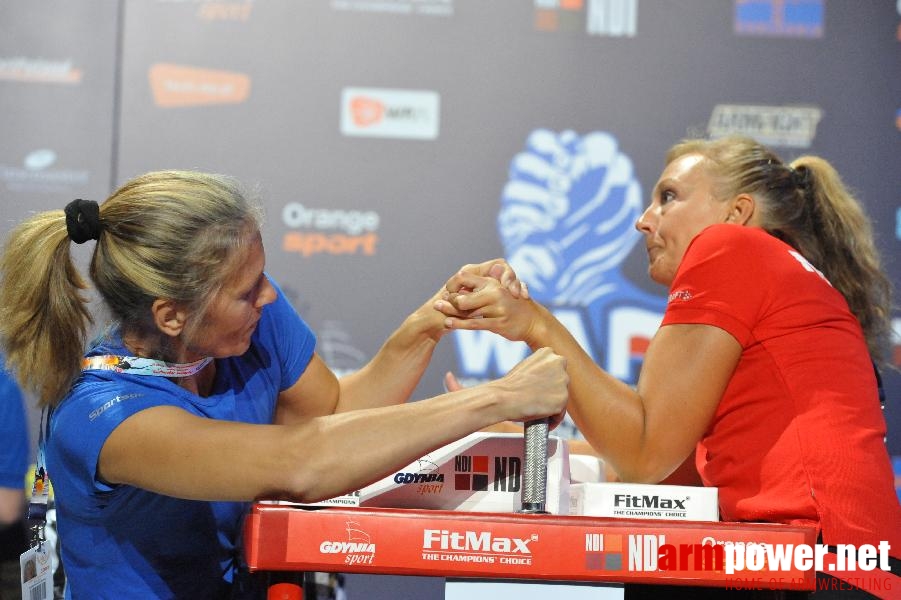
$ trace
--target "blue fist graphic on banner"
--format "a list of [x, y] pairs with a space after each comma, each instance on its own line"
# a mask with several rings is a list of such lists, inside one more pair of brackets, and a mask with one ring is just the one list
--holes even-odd
[[534, 298], [544, 304], [588, 305], [603, 297], [619, 293], [619, 267], [640, 236], [633, 226], [642, 209], [640, 184], [634, 179], [631, 160], [618, 151], [615, 139], [610, 134], [595, 132], [581, 138], [571, 130], [559, 134], [546, 130], [537, 130], [528, 137], [528, 151], [518, 154], [512, 161], [509, 180], [502, 194], [498, 228], [507, 259], [521, 278], [527, 282]]
[[[615, 137], [605, 132], [593, 132], [581, 137], [573, 131], [555, 132], [539, 128], [528, 137], [526, 150], [513, 157], [498, 216], [498, 231], [506, 259], [529, 286], [531, 296], [549, 308], [581, 344], [588, 354], [611, 374], [629, 383], [635, 383], [647, 343], [660, 324], [665, 306], [665, 296], [651, 294], [637, 287], [622, 273], [622, 264], [641, 237], [634, 225], [642, 210], [641, 186], [634, 175], [631, 159], [620, 151]], [[502, 375], [529, 353], [525, 343], [510, 342], [492, 333], [479, 331], [454, 331], [461, 374], [468, 384]]]

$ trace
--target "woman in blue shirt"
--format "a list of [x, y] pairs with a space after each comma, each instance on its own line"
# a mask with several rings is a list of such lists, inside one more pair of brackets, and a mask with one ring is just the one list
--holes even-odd
[[[267, 274], [257, 210], [232, 178], [194, 172], [151, 172], [126, 184], [101, 204], [76, 199], [64, 210], [37, 214], [14, 230], [0, 259], [0, 337], [19, 382], [52, 411], [46, 456], [57, 502], [59, 532], [70, 597], [211, 598], [243, 594], [237, 582], [240, 523], [248, 502], [259, 498], [316, 501], [358, 488], [444, 444], [499, 421], [559, 415], [565, 407], [568, 383], [563, 360], [548, 350], [537, 352], [500, 381], [405, 405], [445, 330], [432, 298], [406, 318], [365, 368], [338, 381], [315, 351], [315, 337]], [[81, 291], [86, 287], [70, 256], [70, 244], [96, 240], [90, 267], [91, 279], [115, 323], [85, 355], [84, 344], [92, 317]]]

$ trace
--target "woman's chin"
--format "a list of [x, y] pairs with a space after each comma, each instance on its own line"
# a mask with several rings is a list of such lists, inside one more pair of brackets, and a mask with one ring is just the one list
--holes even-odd
[[668, 287], [671, 285], [673, 278], [672, 274], [668, 272], [664, 272], [662, 269], [655, 269], [652, 265], [648, 269], [648, 275], [651, 280], [661, 285]]

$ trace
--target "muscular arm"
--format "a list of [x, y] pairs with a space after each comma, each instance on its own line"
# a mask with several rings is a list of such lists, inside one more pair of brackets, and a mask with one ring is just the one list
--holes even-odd
[[680, 465], [693, 449], [710, 422], [740, 355], [740, 346], [734, 338], [722, 330], [707, 325], [671, 325], [660, 329], [648, 347], [636, 390], [613, 377], [593, 362], [564, 327], [549, 314], [526, 343], [546, 345], [567, 358], [571, 397], [568, 409], [583, 435], [625, 481], [657, 482], [666, 477]]
[[307, 370], [313, 376], [303, 377], [293, 386], [280, 394], [276, 423], [295, 422], [312, 417], [360, 409], [401, 404], [407, 401], [420, 380], [445, 329], [442, 315], [431, 309], [437, 295], [406, 318], [399, 328], [390, 336], [377, 353], [363, 368], [338, 380], [318, 355], [314, 356]]
[[[407, 401], [427, 368], [437, 344], [448, 330], [444, 326], [444, 315], [434, 310], [434, 304], [445, 294], [443, 289], [410, 314], [385, 342], [375, 356], [360, 370], [336, 380], [320, 357], [315, 356], [307, 370], [318, 374], [314, 377], [302, 378], [299, 383], [280, 395], [276, 423], [286, 423], [311, 417], [344, 412], [352, 410], [399, 404]], [[502, 259], [495, 259], [476, 265], [466, 265], [460, 270], [496, 279], [516, 298], [528, 298], [528, 289]]]
[[454, 289], [464, 287], [473, 291], [453, 298], [453, 306], [444, 306], [445, 314], [459, 313], [472, 318], [449, 317], [446, 324], [450, 328], [491, 330], [513, 340], [523, 340], [532, 348], [547, 346], [567, 359], [571, 396], [568, 410], [586, 439], [625, 481], [659, 482], [682, 464], [708, 426], [741, 354], [740, 344], [726, 331], [707, 325], [669, 325], [659, 330], [648, 348], [637, 387], [633, 389], [596, 365], [562, 324], [542, 306], [529, 300], [515, 299], [488, 278], [473, 279], [467, 275], [452, 285]]
[[406, 402], [419, 382], [428, 365], [438, 341], [446, 333], [442, 316], [432, 309], [437, 294], [412, 313], [386, 341], [375, 356], [361, 370], [343, 377], [340, 381], [341, 392], [336, 412], [343, 412], [360, 408], [391, 405]]
[[[507, 419], [528, 419], [558, 414], [565, 405], [567, 393], [564, 360], [545, 349], [526, 360], [501, 380], [413, 403], [307, 418], [288, 425], [256, 425], [205, 419], [171, 406], [153, 407], [134, 414], [113, 430], [100, 452], [99, 476], [108, 483], [124, 483], [176, 497], [209, 500], [250, 500], [258, 498], [288, 498], [303, 501], [319, 500], [361, 487], [443, 445], [493, 423]], [[321, 383], [299, 382], [302, 387]]]

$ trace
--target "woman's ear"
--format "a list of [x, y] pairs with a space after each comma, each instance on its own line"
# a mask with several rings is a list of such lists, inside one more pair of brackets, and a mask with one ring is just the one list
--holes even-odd
[[156, 299], [151, 306], [154, 322], [159, 330], [170, 337], [176, 337], [181, 334], [185, 327], [187, 319], [187, 313], [177, 304], [174, 301], [165, 299]]
[[756, 203], [753, 197], [748, 194], [740, 194], [731, 201], [731, 205], [726, 217], [725, 222], [730, 223], [734, 223], [740, 225], [748, 225], [754, 215], [756, 207]]

